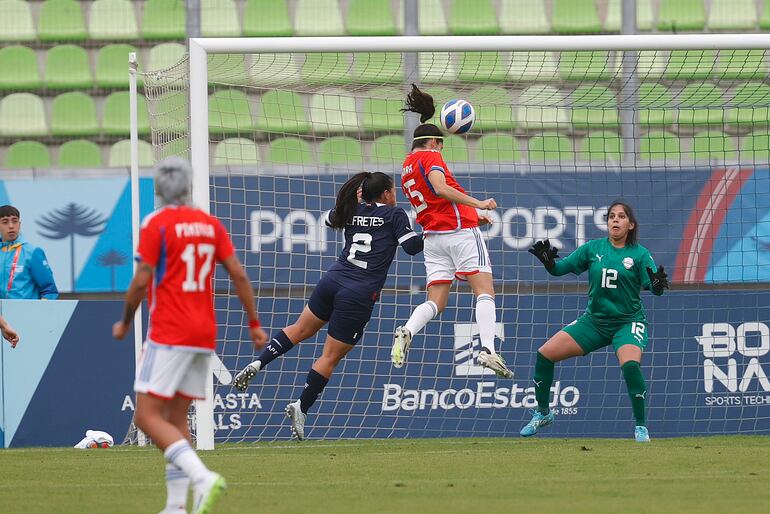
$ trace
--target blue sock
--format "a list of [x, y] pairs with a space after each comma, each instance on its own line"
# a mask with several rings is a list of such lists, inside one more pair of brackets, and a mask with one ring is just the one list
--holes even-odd
[[261, 367], [262, 369], [276, 358], [284, 354], [293, 348], [295, 346], [282, 329], [277, 334], [273, 335], [270, 341], [264, 348], [258, 359], [261, 363]]
[[327, 384], [329, 379], [325, 377], [313, 369], [311, 369], [306, 379], [306, 385], [300, 397], [300, 408], [302, 412], [306, 414], [310, 408], [315, 402]]

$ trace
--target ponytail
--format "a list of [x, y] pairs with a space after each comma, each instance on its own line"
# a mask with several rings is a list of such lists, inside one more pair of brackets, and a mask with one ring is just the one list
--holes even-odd
[[342, 186], [338, 192], [334, 209], [329, 221], [331, 227], [335, 229], [342, 229], [351, 222], [359, 204], [359, 188], [364, 202], [371, 203], [376, 200], [393, 187], [393, 179], [385, 173], [379, 172], [361, 172], [348, 179]]
[[432, 118], [435, 113], [435, 105], [432, 96], [420, 90], [416, 85], [412, 84], [412, 89], [406, 98], [406, 106], [400, 110], [403, 112], [414, 112], [420, 114], [420, 120], [421, 124], [414, 130], [413, 137], [412, 149], [425, 146], [430, 139], [443, 140], [443, 133], [435, 124], [424, 123]]

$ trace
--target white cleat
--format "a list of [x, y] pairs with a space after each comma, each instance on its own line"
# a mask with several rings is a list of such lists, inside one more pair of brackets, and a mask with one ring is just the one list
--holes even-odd
[[400, 368], [405, 364], [407, 353], [411, 344], [412, 337], [408, 329], [402, 326], [395, 330], [393, 347], [391, 353], [391, 359], [394, 367]]
[[224, 492], [227, 486], [223, 477], [217, 473], [213, 472], [209, 472], [209, 476], [200, 484], [194, 485], [194, 506], [192, 514], [206, 514], [210, 513], [214, 505]]
[[187, 513], [186, 509], [182, 507], [176, 508], [167, 507], [158, 514], [187, 514]]
[[256, 360], [237, 373], [233, 382], [236, 389], [242, 392], [246, 391], [251, 381], [261, 369], [261, 361]]
[[487, 348], [483, 348], [480, 352], [477, 358], [478, 364], [495, 372], [498, 377], [507, 378], [509, 379], [513, 377], [513, 373], [507, 366], [502, 356], [497, 353], [491, 353]]
[[301, 411], [299, 399], [294, 402], [287, 405], [285, 409], [286, 415], [290, 418], [291, 422], [292, 437], [299, 441], [304, 440], [304, 429], [307, 415]]

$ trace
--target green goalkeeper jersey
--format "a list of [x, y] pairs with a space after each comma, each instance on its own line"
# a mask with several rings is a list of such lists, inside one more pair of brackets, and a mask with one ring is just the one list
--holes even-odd
[[640, 290], [645, 289], [651, 290], [649, 277], [645, 267], [649, 267], [654, 271], [658, 270], [648, 249], [638, 244], [616, 249], [607, 238], [588, 241], [568, 256], [558, 261], [550, 273], [556, 276], [561, 276], [571, 272], [577, 275], [589, 270], [589, 300], [585, 314], [594, 322], [604, 324], [638, 321], [646, 321], [645, 313], [640, 296]]

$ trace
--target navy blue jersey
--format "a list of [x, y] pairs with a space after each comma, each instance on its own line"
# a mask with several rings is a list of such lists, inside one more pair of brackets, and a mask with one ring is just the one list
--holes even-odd
[[361, 203], [351, 222], [344, 228], [345, 246], [337, 261], [327, 270], [334, 280], [346, 287], [377, 292], [382, 288], [386, 280], [388, 271], [395, 254], [398, 245], [403, 245], [408, 254], [414, 255], [422, 250], [422, 240], [412, 229], [407, 215], [403, 209], [382, 204], [370, 204]]

